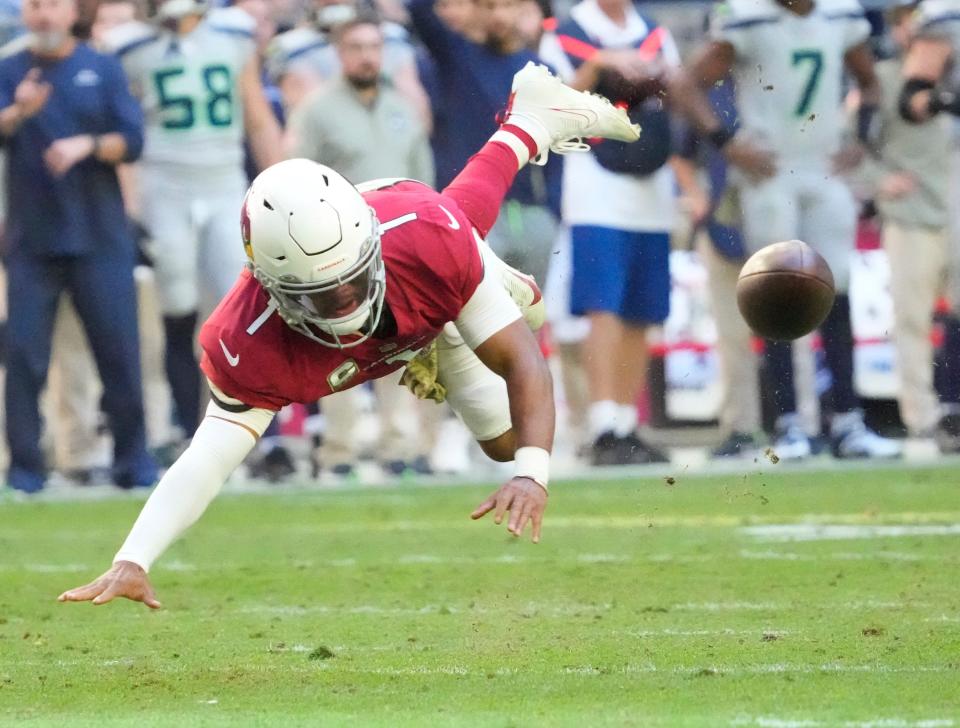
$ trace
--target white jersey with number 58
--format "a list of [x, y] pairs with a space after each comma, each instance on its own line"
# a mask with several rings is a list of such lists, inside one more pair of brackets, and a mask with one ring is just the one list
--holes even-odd
[[238, 82], [242, 71], [254, 55], [253, 18], [238, 8], [209, 11], [193, 31], [181, 36], [145, 23], [131, 23], [116, 28], [108, 37], [108, 44], [121, 60], [134, 92], [140, 100], [144, 110], [146, 129], [143, 163], [186, 166], [216, 173], [221, 170], [242, 170], [244, 123]]
[[755, 139], [770, 147], [777, 155], [782, 169], [820, 166], [839, 148], [845, 126], [841, 97], [844, 57], [847, 51], [867, 39], [871, 29], [857, 0], [818, 0], [810, 14], [800, 17], [773, 0], [728, 0], [715, 8], [712, 26], [713, 39], [732, 44], [736, 54], [734, 69], [740, 125]]

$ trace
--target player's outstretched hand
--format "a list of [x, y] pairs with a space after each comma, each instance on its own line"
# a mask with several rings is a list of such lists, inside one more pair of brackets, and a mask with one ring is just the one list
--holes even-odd
[[475, 520], [494, 510], [494, 523], [500, 525], [509, 510], [508, 531], [516, 537], [521, 536], [528, 523], [532, 522], [532, 542], [539, 543], [543, 516], [547, 504], [548, 496], [546, 489], [530, 478], [516, 477], [509, 481], [478, 506], [470, 516]]
[[158, 609], [162, 605], [156, 598], [154, 590], [145, 571], [137, 564], [127, 561], [118, 561], [104, 574], [89, 584], [66, 591], [58, 597], [58, 601], [91, 601], [95, 605], [105, 604], [117, 597], [121, 597], [140, 602], [153, 609]]

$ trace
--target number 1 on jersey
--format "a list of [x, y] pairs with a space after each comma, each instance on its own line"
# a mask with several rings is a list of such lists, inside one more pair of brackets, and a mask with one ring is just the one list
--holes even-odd
[[809, 64], [809, 75], [795, 110], [795, 116], [800, 117], [806, 116], [811, 108], [818, 86], [823, 66], [823, 53], [818, 50], [798, 50], [793, 52], [792, 65], [796, 67], [802, 64]]

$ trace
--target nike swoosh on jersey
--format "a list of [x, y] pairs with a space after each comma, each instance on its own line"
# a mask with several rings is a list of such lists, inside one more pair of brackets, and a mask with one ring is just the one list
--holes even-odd
[[225, 344], [221, 338], [219, 342], [226, 359], [228, 363], [231, 367], [236, 367], [239, 363], [240, 359], [240, 355], [234, 355], [230, 353]]
[[448, 218], [450, 222], [449, 227], [454, 230], [459, 230], [461, 226], [458, 220], [442, 205], [437, 206], [445, 213]]

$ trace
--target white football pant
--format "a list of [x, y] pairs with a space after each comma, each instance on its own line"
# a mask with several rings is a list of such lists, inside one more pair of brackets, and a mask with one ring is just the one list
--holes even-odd
[[202, 186], [168, 170], [143, 167], [140, 174], [141, 218], [151, 237], [148, 252], [152, 258], [160, 306], [164, 316], [183, 316], [200, 309], [211, 310], [235, 283], [246, 262], [239, 229], [239, 212], [248, 184], [242, 175], [206, 181]]
[[802, 239], [823, 256], [832, 270], [837, 290], [844, 293], [848, 288], [851, 256], [856, 240], [857, 207], [850, 189], [842, 180], [819, 171], [805, 171], [795, 169], [778, 175], [755, 185], [743, 182], [739, 187], [745, 239], [750, 253], [770, 244], [791, 239]]

